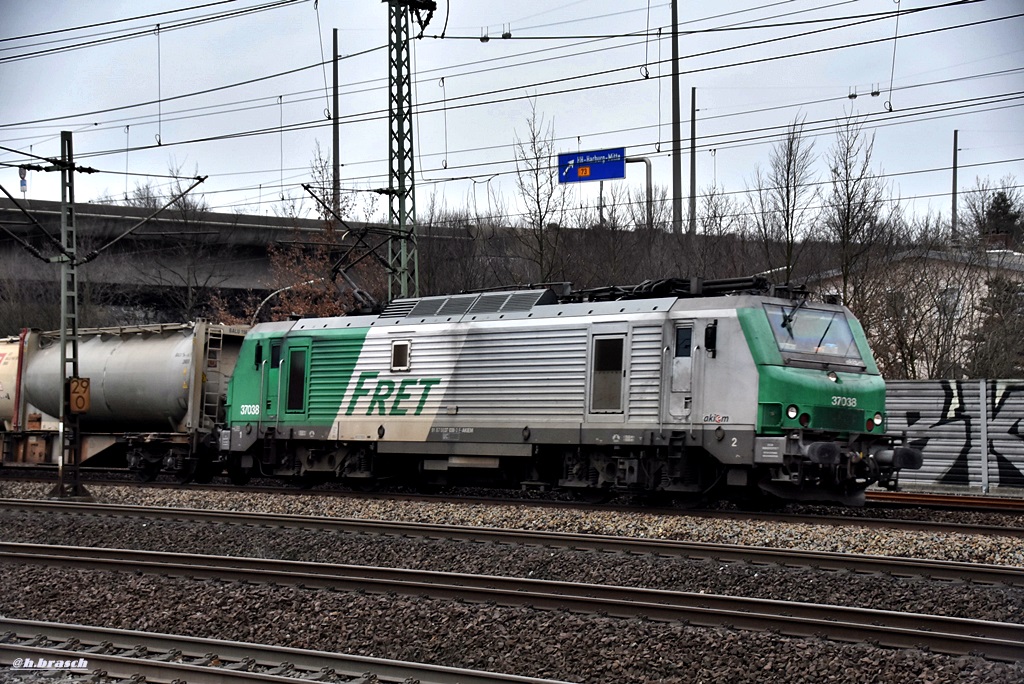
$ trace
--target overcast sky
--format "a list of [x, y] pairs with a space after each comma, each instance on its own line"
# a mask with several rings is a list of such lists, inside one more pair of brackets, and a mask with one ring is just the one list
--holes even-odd
[[[317, 145], [331, 155], [330, 94], [332, 29], [339, 28], [342, 186], [362, 201], [388, 182], [388, 6], [376, 0], [221, 1], [0, 0], [0, 145], [23, 153], [0, 150], [0, 184], [20, 199], [17, 163], [60, 155], [60, 130], [73, 130], [76, 162], [106, 172], [76, 176], [76, 199], [83, 203], [105, 195], [121, 199], [139, 183], [167, 184], [168, 169], [210, 177], [199, 189], [212, 209], [271, 214], [282, 196], [302, 199]], [[1019, 0], [984, 0], [956, 3], [925, 0], [787, 0], [767, 3], [725, 0], [679, 3], [684, 195], [689, 187], [690, 91], [697, 92], [697, 184], [700, 192], [714, 183], [739, 197], [788, 124], [801, 117], [813, 138], [817, 173], [823, 181], [836, 121], [854, 113], [875, 136], [875, 165], [912, 210], [950, 212], [953, 130], [959, 129], [960, 188], [971, 188], [977, 178], [1024, 177], [1024, 4]], [[553, 127], [558, 152], [624, 147], [628, 156], [652, 158], [655, 184], [671, 187], [670, 3], [662, 0], [441, 0], [421, 39], [414, 42], [417, 202], [421, 216], [432, 192], [454, 209], [474, 200], [483, 213], [490, 190], [503, 195], [514, 214], [514, 141], [526, 138], [532, 97], [538, 116]], [[28, 199], [60, 200], [58, 174], [33, 172], [28, 177]], [[575, 204], [594, 203], [596, 182], [572, 187]], [[644, 187], [643, 165], [630, 164], [623, 185]]]

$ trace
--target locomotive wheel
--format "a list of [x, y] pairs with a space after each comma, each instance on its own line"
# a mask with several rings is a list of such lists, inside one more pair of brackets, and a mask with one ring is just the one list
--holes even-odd
[[787, 503], [785, 500], [771, 494], [762, 491], [758, 488], [751, 488], [744, 492], [743, 496], [734, 501], [735, 504], [740, 510], [754, 512], [766, 512], [777, 511], [785, 507]]
[[152, 482], [156, 480], [160, 471], [160, 464], [147, 461], [144, 460], [140, 468], [136, 473], [137, 479], [142, 482]]
[[193, 461], [186, 460], [184, 466], [181, 471], [177, 472], [175, 478], [178, 483], [182, 485], [189, 484], [195, 479], [195, 475], [197, 464]]
[[365, 493], [369, 493], [377, 491], [379, 484], [376, 478], [345, 478], [344, 483], [351, 487], [353, 491]]
[[700, 508], [706, 506], [709, 502], [709, 498], [705, 493], [701, 492], [702, 493], [684, 494], [677, 493], [671, 497], [671, 502], [673, 506], [684, 510]]
[[607, 503], [614, 498], [615, 492], [607, 488], [585, 488], [574, 491], [574, 496], [577, 500], [587, 504], [598, 505]]
[[196, 467], [194, 475], [195, 482], [199, 484], [208, 484], [213, 481], [214, 477], [220, 473], [221, 469], [208, 462], [200, 462]]
[[244, 486], [250, 481], [252, 472], [250, 468], [244, 468], [240, 466], [229, 466], [227, 471], [231, 483], [237, 486]]
[[311, 489], [326, 482], [328, 478], [324, 473], [318, 473], [305, 472], [297, 477], [293, 478], [293, 481], [300, 489], [307, 490]]

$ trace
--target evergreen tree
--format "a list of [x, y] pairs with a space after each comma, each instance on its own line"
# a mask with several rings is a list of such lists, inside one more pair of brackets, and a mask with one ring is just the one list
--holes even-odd
[[1009, 235], [1016, 242], [1021, 241], [1022, 225], [1021, 219], [1022, 215], [1021, 210], [1015, 206], [1013, 199], [1002, 189], [993, 194], [991, 201], [985, 212], [985, 220], [983, 228], [984, 233], [990, 235]]
[[1004, 378], [1024, 377], [1024, 282], [1003, 276], [995, 276], [987, 281], [987, 292], [978, 305], [981, 321], [974, 336], [974, 347], [973, 362], [970, 374], [975, 377]]

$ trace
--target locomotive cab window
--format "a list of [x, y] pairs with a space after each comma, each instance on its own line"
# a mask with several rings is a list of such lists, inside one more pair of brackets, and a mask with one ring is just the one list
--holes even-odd
[[801, 304], [786, 305], [766, 304], [765, 309], [778, 347], [784, 356], [817, 360], [832, 363], [843, 363], [864, 368], [864, 363], [845, 313], [840, 310], [827, 310], [810, 308]]
[[280, 367], [282, 355], [281, 342], [271, 342], [271, 368], [276, 369]]
[[391, 371], [406, 371], [410, 370], [410, 361], [411, 341], [407, 340], [393, 340], [391, 351]]
[[692, 328], [688, 327], [681, 327], [676, 329], [675, 354], [675, 358], [684, 358], [692, 356]]
[[257, 342], [255, 346], [254, 357], [254, 363], [257, 370], [261, 365], [263, 361], [263, 346], [261, 342]]

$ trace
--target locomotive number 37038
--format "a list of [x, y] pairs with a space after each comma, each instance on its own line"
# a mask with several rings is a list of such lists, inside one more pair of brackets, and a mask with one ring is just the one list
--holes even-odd
[[832, 406], [857, 407], [857, 397], [832, 396]]

